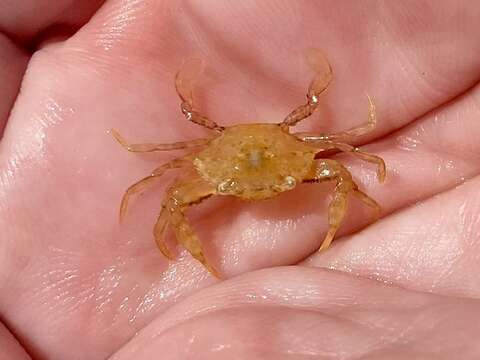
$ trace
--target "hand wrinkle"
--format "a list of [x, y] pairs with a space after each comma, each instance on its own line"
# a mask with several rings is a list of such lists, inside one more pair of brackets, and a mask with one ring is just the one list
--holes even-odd
[[[34, 275], [32, 280], [40, 286], [32, 290], [40, 297], [47, 298], [53, 295], [55, 299], [64, 301], [64, 299], [72, 294], [77, 294], [76, 291], [80, 291], [82, 294], [91, 290], [94, 288], [90, 284], [94, 276], [93, 274], [86, 276], [82, 276], [80, 269], [71, 266], [75, 263], [77, 254], [71, 252], [65, 253], [52, 253], [48, 262], [39, 262], [36, 266], [40, 267], [33, 271]], [[45, 272], [45, 264], [55, 264], [55, 267]], [[59, 249], [53, 249], [54, 252]], [[80, 299], [83, 297], [77, 297]]]
[[102, 25], [102, 30], [99, 35], [98, 34], [96, 44], [106, 51], [111, 51], [116, 44], [129, 36], [128, 31], [130, 26], [135, 24], [138, 18], [138, 13], [140, 12], [144, 13], [146, 10], [146, 5], [148, 2], [141, 0], [123, 0], [121, 4], [114, 12], [112, 11], [108, 18]]
[[[458, 212], [455, 217], [455, 220], [451, 218], [450, 214], [446, 214], [444, 219], [439, 223], [445, 224], [443, 230], [441, 227], [438, 231], [445, 244], [450, 246], [445, 256], [438, 260], [442, 262], [442, 269], [432, 282], [429, 291], [433, 291], [438, 285], [442, 283], [455, 272], [459, 265], [469, 253], [465, 253], [465, 249], [471, 248], [475, 248], [475, 235], [478, 231], [480, 220], [478, 200], [470, 197], [457, 206]], [[457, 241], [453, 242], [451, 234], [459, 234], [461, 238], [456, 238]], [[470, 214], [476, 215], [476, 220], [471, 218]], [[450, 229], [448, 224], [454, 224], [454, 227]]]
[[232, 245], [230, 244], [227, 252], [228, 256], [224, 261], [225, 263], [238, 265], [243, 254], [247, 251], [254, 249], [258, 251], [259, 246], [272, 251], [278, 247], [278, 239], [284, 234], [295, 230], [297, 226], [298, 220], [288, 218], [284, 219], [277, 219], [273, 221], [269, 219], [258, 220], [251, 222], [249, 226], [240, 233], [239, 240]]
[[121, 274], [123, 270], [116, 265], [112, 265], [102, 269], [97, 276], [97, 289], [100, 294], [96, 298], [100, 300], [107, 296], [101, 293], [111, 293], [114, 289], [118, 287], [123, 278]]
[[160, 288], [152, 288], [151, 290], [144, 294], [140, 301], [136, 307], [133, 312], [134, 314], [132, 318], [137, 318], [139, 314], [144, 314], [149, 313], [152, 309], [158, 305], [155, 300], [160, 299], [171, 298], [175, 294], [175, 290], [165, 291]]

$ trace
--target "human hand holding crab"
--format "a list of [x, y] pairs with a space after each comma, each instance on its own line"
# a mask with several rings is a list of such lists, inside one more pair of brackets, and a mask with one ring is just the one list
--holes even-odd
[[[69, 4], [53, 0], [33, 14], [20, 7], [29, 1], [0, 6], [2, 98], [0, 123], [8, 121], [0, 146], [0, 320], [0, 358], [26, 359], [22, 346], [33, 359], [94, 359], [271, 358], [451, 358], [476, 359], [480, 289], [478, 279], [478, 176], [480, 172], [478, 112], [479, 46], [477, 35], [479, 11], [473, 3], [429, 2], [277, 2], [176, 2], [111, 0], [98, 11], [94, 2], [75, 2], [68, 16], [59, 15]], [[205, 59], [206, 73], [195, 87], [195, 105], [191, 107], [189, 94], [196, 67], [190, 67], [179, 89], [187, 117], [198, 111], [226, 127], [257, 122], [278, 123], [301, 102], [312, 71], [303, 64], [301, 50], [312, 46], [324, 49], [336, 78], [321, 95], [316, 112], [289, 133], [332, 134], [368, 123], [368, 93], [376, 106], [377, 125], [374, 131], [347, 143], [384, 159], [389, 170], [384, 184], [377, 183], [376, 166], [342, 151], [313, 160], [316, 165], [326, 158], [342, 163], [360, 189], [382, 205], [381, 218], [369, 226], [376, 211], [353, 199], [329, 251], [317, 252], [328, 231], [328, 209], [335, 184], [300, 185], [269, 200], [248, 203], [225, 196], [214, 196], [187, 213], [208, 261], [222, 276], [220, 283], [172, 237], [164, 238], [174, 261], [160, 255], [152, 239], [152, 228], [164, 198], [164, 191], [174, 179], [172, 171], [151, 183], [140, 198], [131, 201], [122, 225], [118, 223], [117, 206], [125, 189], [156, 166], [187, 154], [200, 154], [202, 147], [165, 153], [132, 154], [120, 148], [108, 131], [116, 127], [127, 140], [166, 143], [202, 138], [221, 133], [196, 127], [182, 119], [172, 81], [183, 60], [193, 56]], [[251, 165], [262, 162], [260, 151], [245, 157]], [[21, 93], [12, 105], [26, 64]], [[31, 58], [27, 49], [41, 49]]]

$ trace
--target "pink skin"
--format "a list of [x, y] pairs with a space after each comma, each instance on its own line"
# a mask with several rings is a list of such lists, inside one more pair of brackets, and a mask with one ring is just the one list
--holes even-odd
[[[0, 0], [0, 64], [0, 78], [0, 124], [7, 124], [0, 145], [0, 316], [0, 359], [25, 359], [25, 351], [34, 359], [149, 359], [153, 358], [178, 359], [271, 359], [425, 359], [480, 358], [478, 341], [480, 308], [479, 256], [480, 210], [480, 86], [479, 6], [477, 1], [397, 2], [228, 1], [221, 2], [140, 0], [110, 0], [97, 11], [95, 2], [69, 1], [22, 1], [19, 7]], [[383, 218], [369, 227], [370, 210], [354, 200], [331, 251], [314, 255], [326, 230], [326, 202], [332, 186], [306, 185], [270, 201], [247, 204], [228, 198], [210, 199], [189, 213], [209, 257], [226, 278], [240, 275], [219, 284], [179, 246], [175, 263], [164, 259], [154, 245], [152, 229], [165, 186], [173, 180], [170, 174], [133, 203], [124, 225], [117, 224], [118, 203], [126, 187], [180, 152], [138, 155], [124, 151], [107, 132], [114, 126], [129, 140], [137, 142], [171, 142], [207, 136], [209, 132], [183, 119], [173, 85], [173, 75], [185, 57], [200, 56], [207, 62], [207, 74], [199, 85], [197, 104], [222, 125], [258, 121], [279, 121], [301, 102], [311, 75], [301, 56], [303, 49], [313, 46], [324, 49], [336, 74], [317, 114], [297, 127], [297, 131], [343, 130], [366, 121], [368, 104], [364, 93], [374, 96], [378, 111], [378, 130], [363, 141], [365, 150], [382, 156], [390, 171], [385, 185], [376, 183], [374, 167], [346, 155], [337, 156], [349, 167], [358, 183], [384, 207]], [[25, 45], [39, 48], [30, 58]], [[28, 60], [28, 66], [17, 98], [17, 91]], [[10, 117], [6, 115], [16, 97]]]

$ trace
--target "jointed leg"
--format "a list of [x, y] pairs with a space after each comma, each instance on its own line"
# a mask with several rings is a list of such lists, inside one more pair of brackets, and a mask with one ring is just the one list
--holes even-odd
[[324, 181], [336, 181], [335, 193], [332, 201], [329, 206], [328, 213], [328, 217], [329, 227], [324, 240], [319, 250], [322, 251], [327, 249], [330, 245], [343, 219], [347, 209], [348, 201], [348, 196], [351, 192], [358, 197], [361, 201], [377, 210], [380, 210], [378, 203], [367, 195], [359, 190], [347, 169], [340, 163], [334, 160], [326, 159], [318, 162], [317, 168], [307, 181], [323, 182]]
[[374, 199], [370, 197], [359, 189], [354, 189], [353, 192], [353, 196], [354, 194], [357, 198], [370, 207], [375, 211], [377, 217], [380, 215], [381, 211], [381, 207]]
[[219, 272], [208, 262], [205, 256], [201, 243], [199, 239], [195, 233], [186, 219], [183, 212], [179, 211], [172, 215], [172, 222], [177, 240], [186, 250], [208, 270], [214, 277], [220, 278]]
[[347, 131], [331, 134], [325, 134], [315, 135], [307, 133], [300, 133], [295, 135], [303, 141], [314, 143], [324, 150], [333, 149], [337, 149], [343, 152], [350, 153], [365, 161], [373, 163], [378, 166], [377, 175], [380, 182], [384, 182], [386, 175], [386, 166], [384, 160], [378, 156], [364, 152], [357, 147], [351, 145], [343, 142], [344, 141], [355, 140], [355, 138], [370, 132], [375, 128], [376, 124], [375, 108], [370, 97], [368, 97], [370, 105], [369, 120], [366, 124], [351, 129]]
[[331, 143], [333, 147], [343, 152], [351, 153], [352, 154], [363, 160], [377, 165], [377, 177], [382, 184], [385, 180], [386, 174], [386, 166], [384, 161], [381, 157], [361, 151], [359, 148], [345, 143], [339, 143], [335, 142]]
[[362, 136], [371, 132], [375, 129], [377, 123], [375, 106], [371, 97], [367, 95], [369, 103], [369, 118], [367, 122], [359, 126], [351, 128], [349, 130], [331, 134], [323, 134], [301, 133], [297, 133], [296, 136], [306, 142], [327, 141], [350, 142], [355, 141], [358, 137]]
[[146, 152], [163, 151], [192, 148], [200, 146], [207, 145], [210, 139], [198, 139], [187, 141], [178, 142], [167, 144], [155, 144], [151, 143], [135, 144], [129, 144], [115, 129], [111, 129], [111, 132], [115, 139], [127, 150], [131, 152]]
[[342, 221], [346, 212], [348, 200], [347, 199], [348, 192], [343, 192], [336, 189], [335, 192], [334, 197], [329, 206], [328, 213], [328, 219], [329, 227], [326, 236], [319, 249], [321, 251], [328, 249]]
[[386, 174], [386, 166], [384, 160], [380, 157], [376, 155], [364, 152], [357, 147], [355, 147], [349, 144], [336, 142], [326, 141], [320, 141], [316, 142], [321, 148], [326, 150], [331, 149], [337, 149], [343, 152], [349, 153], [363, 160], [377, 165], [377, 175], [378, 179], [382, 184], [385, 180]]
[[189, 164], [189, 162], [184, 159], [180, 158], [181, 159], [175, 159], [158, 167], [152, 171], [150, 175], [138, 181], [129, 187], [124, 194], [121, 202], [119, 214], [120, 222], [124, 217], [128, 207], [128, 203], [130, 198], [133, 194], [137, 193], [145, 189], [149, 185], [165, 173], [167, 170], [181, 167]]
[[203, 71], [203, 62], [198, 59], [191, 59], [184, 64], [181, 69], [176, 75], [175, 80], [175, 85], [177, 93], [181, 100], [181, 110], [187, 119], [188, 120], [210, 129], [218, 131], [222, 131], [224, 127], [218, 125], [213, 121], [194, 110], [193, 101], [193, 87], [198, 77]]
[[311, 82], [307, 94], [307, 100], [306, 104], [299, 106], [286, 117], [281, 124], [282, 127], [288, 127], [293, 126], [302, 120], [308, 117], [315, 111], [318, 106], [319, 102], [318, 98], [322, 92], [326, 90], [331, 81], [333, 76], [331, 67], [328, 61], [320, 50], [316, 49], [310, 49], [306, 56], [306, 60], [309, 65], [315, 72], [315, 77]]
[[207, 261], [200, 241], [189, 224], [184, 213], [185, 209], [192, 205], [197, 203], [215, 193], [215, 189], [199, 178], [189, 182], [179, 182], [170, 189], [162, 207], [154, 232], [157, 245], [162, 253], [168, 258], [172, 257], [165, 245], [163, 238], [167, 223], [172, 226], [176, 236], [177, 241], [185, 247], [193, 257], [203, 264], [206, 269], [217, 278], [220, 277], [218, 271]]
[[367, 95], [368, 100], [369, 104], [369, 114], [368, 121], [360, 126], [354, 127], [346, 131], [330, 134], [325, 134], [325, 140], [337, 141], [346, 142], [350, 142], [355, 140], [359, 137], [367, 134], [371, 132], [375, 129], [377, 123], [375, 106], [371, 97]]
[[329, 206], [328, 213], [328, 219], [329, 227], [324, 240], [319, 250], [322, 251], [327, 249], [330, 245], [343, 219], [347, 209], [348, 200], [347, 197], [350, 192], [357, 187], [347, 169], [340, 163], [336, 161], [327, 159], [319, 161], [317, 167], [313, 180], [318, 182], [327, 181], [336, 181], [335, 193], [332, 201]]
[[[336, 191], [333, 199], [329, 206], [329, 228], [326, 236], [319, 249], [321, 251], [328, 249], [345, 215], [348, 202], [347, 199], [348, 193], [340, 191]], [[351, 192], [354, 195], [367, 205], [371, 207], [375, 210], [376, 216], [379, 216], [381, 209], [380, 205], [373, 199], [358, 189], [356, 184], [354, 184], [354, 187]]]
[[156, 223], [154, 227], [154, 233], [155, 241], [158, 247], [162, 254], [170, 260], [174, 260], [174, 257], [168, 249], [164, 241], [164, 235], [169, 223], [169, 213], [164, 205], [162, 205], [162, 208]]

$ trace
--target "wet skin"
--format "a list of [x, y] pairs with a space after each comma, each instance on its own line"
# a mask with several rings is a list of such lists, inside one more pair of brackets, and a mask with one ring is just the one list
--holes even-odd
[[[480, 70], [477, 1], [363, 2], [259, 1], [244, 2], [108, 1], [100, 10], [95, 2], [38, 1], [0, 2], [0, 115], [0, 123], [6, 125], [0, 144], [0, 322], [0, 359], [37, 359], [192, 359], [258, 358], [267, 359], [435, 359], [478, 359], [479, 268], [480, 198], [479, 88]], [[328, 229], [327, 211], [334, 184], [304, 184], [268, 200], [249, 203], [223, 196], [209, 198], [187, 213], [206, 253], [226, 280], [218, 281], [170, 235], [164, 239], [176, 261], [165, 259], [152, 240], [152, 228], [175, 171], [170, 171], [132, 203], [122, 225], [118, 224], [118, 204], [126, 188], [159, 165], [188, 153], [191, 149], [155, 154], [133, 154], [122, 149], [108, 131], [115, 127], [130, 140], [164, 144], [206, 138], [214, 132], [184, 121], [172, 81], [184, 59], [201, 56], [208, 64], [193, 105], [224, 127], [256, 121], [278, 123], [302, 103], [313, 72], [302, 60], [302, 50], [313, 46], [326, 51], [335, 77], [313, 115], [295, 130], [305, 134], [336, 133], [362, 125], [368, 117], [367, 92], [374, 99], [377, 111], [377, 129], [354, 144], [385, 159], [389, 171], [385, 183], [379, 186], [374, 165], [341, 153], [331, 158], [343, 163], [361, 189], [382, 205], [382, 217], [369, 227], [372, 211], [354, 198], [330, 250], [316, 253]]]

